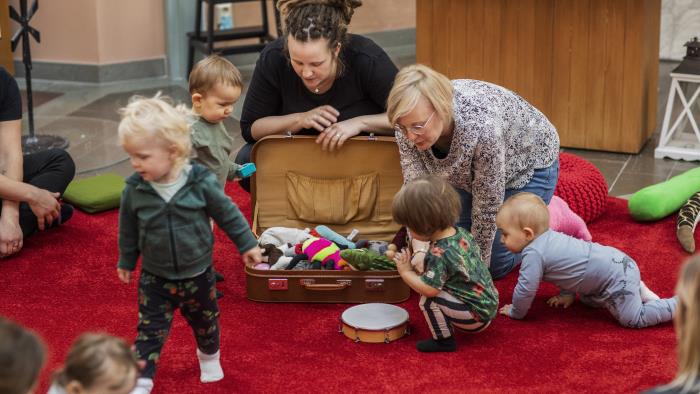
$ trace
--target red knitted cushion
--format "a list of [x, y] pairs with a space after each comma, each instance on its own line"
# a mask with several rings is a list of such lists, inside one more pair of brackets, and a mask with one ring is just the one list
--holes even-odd
[[567, 153], [560, 153], [560, 169], [558, 182], [554, 194], [558, 196], [564, 200], [576, 214], [580, 216], [588, 224], [604, 212], [608, 194], [608, 187], [605, 179], [601, 172], [591, 163], [584, 159], [575, 155]]

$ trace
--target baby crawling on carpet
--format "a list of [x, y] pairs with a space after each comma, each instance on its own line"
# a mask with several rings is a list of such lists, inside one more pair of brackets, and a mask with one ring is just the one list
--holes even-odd
[[677, 298], [661, 299], [644, 285], [640, 278], [640, 273], [636, 263], [627, 255], [615, 248], [580, 240], [549, 229], [549, 215], [547, 207], [539, 197], [531, 193], [518, 193], [504, 202], [496, 217], [496, 225], [502, 233], [502, 242], [511, 252], [523, 254], [518, 282], [513, 292], [512, 303], [502, 307], [499, 312], [514, 319], [522, 319], [527, 314], [541, 281], [553, 283], [561, 289], [560, 295], [548, 299], [548, 305], [567, 307], [572, 304], [577, 292], [583, 303], [593, 307], [605, 307], [623, 327], [639, 328], [651, 326], [671, 320], [676, 310]]

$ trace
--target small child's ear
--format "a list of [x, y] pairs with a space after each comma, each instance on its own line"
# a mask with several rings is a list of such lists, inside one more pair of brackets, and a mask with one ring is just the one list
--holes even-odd
[[195, 93], [191, 95], [191, 100], [194, 107], [198, 107], [201, 106], [203, 95], [199, 93]]
[[535, 233], [533, 229], [529, 227], [525, 227], [524, 226], [523, 231], [525, 234], [526, 238], [528, 241], [532, 241], [535, 237]]

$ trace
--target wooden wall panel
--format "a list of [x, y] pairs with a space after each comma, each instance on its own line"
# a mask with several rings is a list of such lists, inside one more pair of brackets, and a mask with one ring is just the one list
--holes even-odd
[[552, 49], [553, 45], [554, 3], [549, 0], [537, 0], [535, 6], [536, 7], [535, 16], [536, 20], [534, 33], [535, 53], [533, 83], [533, 88], [531, 98], [533, 104], [542, 112], [548, 114], [552, 112], [552, 85], [553, 51]]
[[417, 26], [416, 43], [416, 50], [417, 54], [420, 53], [420, 56], [417, 55], [417, 63], [421, 63], [430, 67], [437, 69], [432, 62], [434, 56], [432, 52], [432, 41], [438, 38], [432, 33], [433, 27], [433, 0], [419, 0], [416, 4], [417, 25], [420, 20], [420, 30]]
[[[463, 40], [458, 44], [464, 54], [466, 67], [458, 74], [454, 77], [484, 80], [486, 75], [484, 72], [484, 57], [485, 35], [484, 3], [491, 0], [475, 0], [468, 6], [467, 2], [459, 2], [459, 9], [465, 9], [463, 24], [465, 28], [465, 35]], [[456, 18], [460, 18], [460, 12], [457, 8], [454, 13]]]
[[[483, 80], [490, 82], [497, 83], [501, 80], [499, 79], [500, 72], [501, 60], [500, 56], [501, 30], [502, 23], [501, 18], [502, 2], [506, 0], [485, 0], [483, 9], [484, 29], [482, 34], [483, 48]], [[417, 57], [421, 58], [420, 51], [417, 47]], [[417, 28], [417, 35], [421, 34], [422, 30]]]
[[592, 76], [588, 66], [591, 59], [588, 52], [589, 26], [589, 0], [577, 0], [568, 3], [572, 13], [571, 46], [570, 53], [571, 59], [569, 79], [570, 77], [568, 137], [567, 143], [574, 146], [584, 146], [587, 132], [587, 121], [591, 111], [581, 111], [582, 108], [586, 108], [586, 100]]
[[661, 0], [417, 0], [417, 60], [453, 78], [469, 78], [486, 80], [514, 90], [542, 111], [559, 130], [562, 146], [635, 153], [639, 151], [655, 128], [658, 78], [658, 54]]
[[[4, 67], [10, 74], [14, 74], [14, 61], [11, 49], [11, 39], [13, 35], [13, 31], [11, 29], [9, 14], [9, 8], [7, 0], [0, 0], [0, 66]], [[18, 50], [21, 51], [21, 44]]]
[[571, 140], [573, 134], [569, 126], [570, 87], [571, 79], [571, 53], [573, 14], [570, 6], [570, 2], [565, 0], [556, 0], [554, 3], [554, 25], [553, 30], [554, 34], [553, 45], [552, 93], [552, 113], [546, 114], [558, 131], [562, 142]]
[[[466, 17], [467, 19], [469, 9], [466, 2], [452, 2], [450, 6], [449, 21], [451, 28], [451, 33], [449, 39], [449, 46], [450, 50], [449, 57], [449, 74], [454, 78], [467, 78], [467, 69], [469, 68], [468, 57], [472, 57], [475, 53], [466, 50], [468, 41]], [[477, 39], [472, 41], [472, 45], [482, 41]]]
[[493, 44], [499, 46], [500, 70], [499, 78], [497, 83], [515, 90], [517, 90], [518, 84], [518, 69], [521, 65], [519, 59], [517, 58], [519, 41], [518, 34], [518, 22], [519, 4], [520, 0], [503, 0], [501, 11], [501, 26], [500, 41]]
[[586, 128], [582, 130], [584, 137], [583, 146], [598, 146], [603, 144], [605, 140], [604, 125], [605, 87], [606, 60], [608, 56], [607, 47], [608, 6], [608, 2], [604, 0], [590, 0], [589, 16], [589, 33], [587, 42], [589, 59], [587, 73], [590, 77], [586, 93], [585, 106], [588, 110]]
[[646, 30], [648, 42], [644, 46], [646, 53], [646, 57], [643, 62], [648, 66], [644, 78], [647, 91], [645, 92], [647, 99], [646, 108], [644, 112], [647, 114], [646, 131], [646, 137], [650, 138], [656, 129], [657, 123], [657, 102], [658, 94], [659, 56], [660, 26], [661, 2], [654, 0], [646, 0], [645, 6], [647, 7], [646, 13], [647, 19], [645, 26], [649, 26]]

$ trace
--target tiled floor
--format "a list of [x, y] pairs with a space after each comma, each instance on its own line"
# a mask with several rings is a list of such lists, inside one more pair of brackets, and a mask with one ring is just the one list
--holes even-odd
[[[127, 103], [133, 94], [150, 96], [160, 91], [177, 102], [189, 104], [189, 96], [185, 83], [177, 84], [163, 78], [98, 85], [34, 81], [35, 122], [37, 133], [60, 135], [69, 139], [70, 143], [69, 151], [76, 161], [79, 178], [105, 172], [115, 172], [126, 176], [132, 172], [126, 156], [117, 144], [116, 133], [119, 116], [117, 110]], [[586, 158], [599, 168], [608, 182], [610, 194], [614, 196], [626, 196], [645, 186], [659, 182], [699, 165], [700, 162], [686, 162], [667, 159], [654, 159], [653, 152], [657, 142], [670, 82], [669, 73], [676, 63], [661, 62], [660, 71], [657, 126], [657, 132], [640, 154], [634, 155], [567, 149], [563, 150]], [[415, 62], [415, 47], [385, 48], [399, 67]], [[238, 122], [243, 101], [243, 97], [235, 107], [233, 117], [226, 121], [227, 128], [238, 144], [242, 144]], [[252, 75], [253, 65], [240, 66], [246, 85]]]

